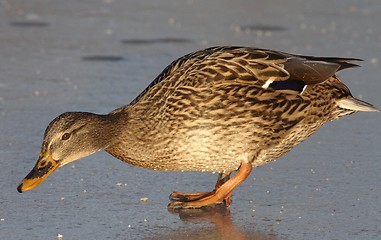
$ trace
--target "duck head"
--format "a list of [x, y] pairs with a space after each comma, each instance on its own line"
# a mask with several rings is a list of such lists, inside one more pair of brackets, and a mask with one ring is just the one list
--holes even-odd
[[76, 112], [69, 112], [60, 115], [49, 124], [45, 132], [40, 154], [36, 164], [29, 174], [22, 180], [17, 189], [21, 193], [33, 189], [46, 179], [54, 170], [69, 163], [92, 154], [97, 151], [105, 149], [110, 144], [109, 139], [109, 133], [107, 115], [97, 115], [92, 113]]

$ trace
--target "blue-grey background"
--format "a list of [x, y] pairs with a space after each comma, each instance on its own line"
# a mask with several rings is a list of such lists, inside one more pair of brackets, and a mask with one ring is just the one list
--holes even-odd
[[[305, 142], [278, 161], [253, 170], [252, 174], [235, 192], [230, 210], [167, 212], [168, 194], [174, 191], [207, 191], [213, 188], [217, 175], [194, 172], [160, 172], [142, 169], [125, 164], [102, 152], [59, 169], [37, 188], [24, 194], [17, 193], [16, 186], [35, 164], [45, 128], [54, 117], [65, 111], [87, 111], [106, 113], [131, 101], [143, 89], [173, 60], [189, 52], [215, 45], [241, 45], [274, 49], [301, 54], [363, 58], [362, 68], [344, 70], [340, 75], [356, 97], [362, 98], [380, 107], [381, 67], [381, 2], [377, 0], [277, 0], [261, 1], [239, 0], [232, 1], [170, 0], [81, 0], [50, 1], [46, 0], [0, 0], [0, 239], [56, 239], [60, 233], [64, 240], [75, 239], [381, 239], [380, 173], [381, 169], [380, 126], [381, 115], [376, 113], [360, 113], [328, 124]], [[145, 197], [149, 200], [145, 203], [139, 200]]]

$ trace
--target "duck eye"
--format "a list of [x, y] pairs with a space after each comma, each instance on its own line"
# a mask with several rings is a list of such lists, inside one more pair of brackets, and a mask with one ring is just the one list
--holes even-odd
[[64, 133], [62, 136], [62, 140], [68, 140], [70, 137], [70, 133]]

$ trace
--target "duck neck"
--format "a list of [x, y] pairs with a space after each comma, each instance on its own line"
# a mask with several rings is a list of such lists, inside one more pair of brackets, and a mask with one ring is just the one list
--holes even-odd
[[90, 137], [92, 140], [92, 144], [96, 150], [104, 150], [116, 144], [118, 140], [119, 134], [118, 128], [120, 127], [120, 121], [121, 117], [120, 114], [107, 114], [103, 115], [97, 114], [93, 114], [92, 119], [93, 117], [92, 125], [89, 131]]

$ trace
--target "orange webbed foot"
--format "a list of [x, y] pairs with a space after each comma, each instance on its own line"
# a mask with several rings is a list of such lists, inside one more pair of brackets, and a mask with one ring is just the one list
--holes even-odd
[[178, 192], [173, 192], [170, 196], [171, 201], [168, 206], [170, 208], [200, 208], [206, 206], [221, 204], [226, 204], [224, 205], [229, 206], [231, 202], [231, 198], [233, 190], [243, 182], [249, 175], [252, 169], [252, 163], [242, 163], [235, 176], [230, 179], [230, 174], [220, 174], [218, 181], [217, 181], [215, 189], [211, 192], [184, 193]]

